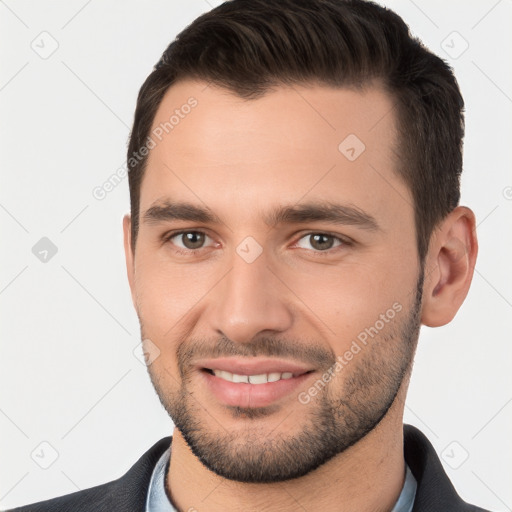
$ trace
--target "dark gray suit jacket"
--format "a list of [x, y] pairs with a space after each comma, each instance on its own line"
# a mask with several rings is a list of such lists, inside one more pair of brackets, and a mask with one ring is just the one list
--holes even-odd
[[[6, 512], [144, 512], [147, 493], [152, 472], [159, 458], [171, 443], [172, 437], [167, 437], [160, 440], [137, 461], [126, 474], [114, 481], [64, 496], [20, 507]], [[418, 484], [413, 512], [489, 512], [464, 502], [458, 495], [445, 472], [433, 447], [426, 437], [417, 428], [404, 424], [404, 452], [405, 458]]]

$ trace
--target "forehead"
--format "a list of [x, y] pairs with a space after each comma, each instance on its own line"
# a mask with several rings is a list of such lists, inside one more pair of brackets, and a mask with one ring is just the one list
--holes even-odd
[[373, 202], [375, 213], [398, 195], [406, 202], [412, 203], [408, 189], [394, 171], [397, 165], [396, 144], [396, 119], [392, 100], [381, 88], [374, 87], [363, 90], [339, 89], [318, 85], [279, 86], [256, 99], [245, 100], [225, 89], [198, 81], [183, 81], [172, 86], [165, 95], [155, 117], [151, 131], [152, 145], [141, 189], [141, 212], [159, 199], [172, 196], [195, 202], [207, 203], [209, 207], [261, 206], [268, 201], [295, 203], [307, 194], [312, 199], [338, 200], [340, 196], [346, 203]]

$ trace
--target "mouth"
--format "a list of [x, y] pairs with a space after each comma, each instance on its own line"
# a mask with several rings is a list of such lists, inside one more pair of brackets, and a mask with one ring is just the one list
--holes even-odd
[[213, 396], [217, 402], [224, 405], [251, 408], [264, 407], [291, 396], [316, 370], [292, 362], [273, 359], [263, 359], [251, 358], [247, 359], [219, 358], [201, 362], [197, 368], [206, 387], [207, 393]]

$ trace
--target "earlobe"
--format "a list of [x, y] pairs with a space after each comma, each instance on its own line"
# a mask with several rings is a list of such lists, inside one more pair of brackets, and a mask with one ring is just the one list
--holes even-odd
[[123, 218], [123, 232], [124, 246], [125, 256], [127, 275], [131, 292], [132, 298], [132, 302], [136, 308], [135, 294], [134, 281], [134, 255], [132, 250], [131, 233], [131, 218], [130, 214], [126, 214]]
[[461, 306], [469, 290], [473, 275], [478, 249], [476, 233], [476, 223], [474, 213], [467, 207], [457, 207], [445, 218], [433, 234], [426, 259], [422, 312], [422, 324], [432, 327], [442, 326], [450, 322]]

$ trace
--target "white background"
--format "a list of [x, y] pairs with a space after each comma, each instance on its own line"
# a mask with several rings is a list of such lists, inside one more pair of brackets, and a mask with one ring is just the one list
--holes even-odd
[[[3, 177], [0, 192], [1, 251], [0, 280], [0, 309], [2, 317], [0, 377], [0, 507], [7, 508], [68, 493], [119, 478], [154, 442], [172, 433], [172, 423], [158, 401], [144, 367], [132, 352], [139, 342], [139, 328], [127, 284], [122, 243], [122, 215], [130, 210], [127, 178], [100, 202], [91, 193], [124, 165], [127, 140], [139, 87], [174, 36], [198, 15], [214, 6], [213, 0], [153, 1], [90, 0], [30, 1], [1, 0], [0, 5], [0, 169]], [[397, 0], [385, 3], [399, 13], [426, 45], [453, 65], [466, 101], [467, 123], [462, 203], [474, 208], [479, 224], [480, 251], [472, 289], [457, 317], [449, 326], [436, 329], [423, 328], [406, 410], [406, 420], [423, 430], [443, 458], [448, 474], [464, 499], [496, 511], [512, 510], [512, 417], [511, 354], [512, 262], [511, 197], [512, 54], [512, 0], [445, 1]], [[47, 237], [57, 246], [58, 253], [44, 264], [31, 251], [40, 238]], [[58, 43], [55, 53], [43, 60], [30, 45], [45, 52]]]

